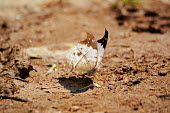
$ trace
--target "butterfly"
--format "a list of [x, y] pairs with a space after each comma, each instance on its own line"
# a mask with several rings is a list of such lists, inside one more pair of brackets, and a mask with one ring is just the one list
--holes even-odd
[[97, 69], [98, 68], [104, 54], [105, 49], [107, 44], [108, 36], [108, 32], [105, 28], [105, 32], [104, 37], [96, 41], [93, 35], [87, 32], [87, 38], [85, 40], [81, 41], [75, 46], [70, 49], [66, 55], [67, 61], [69, 65], [70, 65], [72, 69], [70, 70], [74, 71], [72, 70], [78, 71], [80, 75], [84, 74], [89, 75], [93, 75], [93, 74]]

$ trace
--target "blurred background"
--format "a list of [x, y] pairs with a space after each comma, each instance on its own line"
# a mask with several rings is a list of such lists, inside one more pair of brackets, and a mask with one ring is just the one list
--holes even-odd
[[[144, 4], [146, 2], [151, 2], [155, 0], [14, 0], [0, 0], [0, 17], [15, 18], [19, 18], [24, 15], [36, 12], [42, 11], [46, 8], [50, 7], [64, 3], [70, 3], [76, 5], [80, 7], [86, 6], [93, 2], [97, 2], [101, 4], [106, 4], [106, 2], [109, 3], [115, 7], [119, 7], [130, 4], [131, 5]], [[170, 0], [158, 0], [165, 3], [170, 4]]]

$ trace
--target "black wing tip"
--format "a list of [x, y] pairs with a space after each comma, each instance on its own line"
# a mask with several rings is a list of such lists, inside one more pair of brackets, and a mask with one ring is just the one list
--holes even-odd
[[109, 33], [108, 32], [108, 31], [105, 27], [105, 32]]
[[103, 37], [103, 38], [100, 39], [96, 42], [100, 43], [101, 43], [101, 44], [105, 50], [107, 44], [108, 36], [108, 32], [106, 28], [105, 29], [105, 33]]
[[105, 27], [105, 32], [104, 37], [107, 38], [108, 38], [108, 31]]

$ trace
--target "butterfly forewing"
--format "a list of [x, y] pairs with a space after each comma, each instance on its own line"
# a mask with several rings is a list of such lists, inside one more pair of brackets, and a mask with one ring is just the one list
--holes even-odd
[[96, 68], [98, 67], [102, 59], [104, 52], [105, 49], [107, 44], [108, 36], [108, 32], [105, 28], [105, 34], [103, 38], [98, 40], [97, 41], [97, 45], [98, 55], [98, 59], [97, 63]]

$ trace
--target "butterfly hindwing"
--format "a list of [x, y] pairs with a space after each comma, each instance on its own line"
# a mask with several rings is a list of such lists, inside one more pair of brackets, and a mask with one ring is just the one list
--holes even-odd
[[83, 56], [83, 55], [77, 48], [77, 46], [74, 46], [74, 47], [70, 49], [66, 55], [67, 61], [69, 65], [73, 68], [75, 68], [75, 67], [80, 60]]
[[82, 58], [78, 63], [75, 68], [75, 69], [80, 71], [81, 74], [87, 73], [88, 71], [92, 69], [96, 66], [96, 62], [97, 60], [96, 59], [97, 55], [97, 51], [95, 51], [92, 49], [88, 52], [87, 53], [87, 54], [82, 57]]

